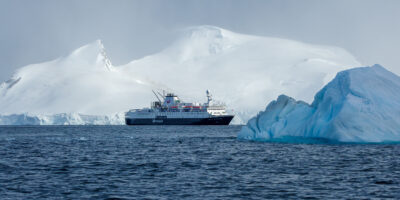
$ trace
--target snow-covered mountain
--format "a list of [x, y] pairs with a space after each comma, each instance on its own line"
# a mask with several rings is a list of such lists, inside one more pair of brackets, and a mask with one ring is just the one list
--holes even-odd
[[137, 75], [133, 74], [126, 74], [116, 69], [108, 59], [101, 41], [97, 40], [74, 51], [69, 55], [49, 62], [37, 64], [29, 65], [18, 70], [11, 79], [5, 82], [0, 85], [0, 124], [123, 124], [124, 120], [121, 114], [136, 104], [142, 106], [150, 104], [147, 100], [152, 96], [148, 93], [155, 85], [139, 79]]
[[[50, 62], [29, 65], [18, 70], [11, 79], [0, 86], [0, 118], [6, 119], [8, 115], [17, 114], [24, 116], [34, 117], [47, 116], [46, 120], [53, 115], [64, 116], [91, 116], [95, 119], [102, 115], [104, 119], [117, 119], [122, 124], [124, 120], [117, 116], [131, 108], [140, 108], [149, 105], [154, 99], [151, 89], [165, 89], [177, 93], [183, 100], [192, 101], [205, 101], [205, 90], [210, 89], [213, 93], [215, 99], [222, 101], [237, 114], [236, 123], [245, 122], [274, 97], [282, 93], [307, 101], [311, 100], [314, 93], [333, 78], [334, 74], [341, 70], [360, 65], [353, 56], [341, 48], [313, 45], [285, 39], [253, 36], [240, 34], [212, 26], [201, 26], [187, 29], [180, 39], [159, 53], [142, 58], [121, 66], [113, 66], [107, 57], [103, 46], [99, 40], [76, 50], [69, 55]], [[60, 123], [68, 124], [68, 119], [63, 118]], [[51, 124], [58, 120], [52, 119], [46, 121]]]
[[256, 140], [291, 140], [295, 137], [306, 138], [321, 138], [343, 142], [400, 142], [400, 77], [390, 72], [378, 65], [370, 67], [356, 68], [340, 72], [334, 79], [315, 95], [314, 102], [310, 105], [301, 101], [295, 101], [294, 99], [284, 95], [279, 96], [277, 100], [270, 103], [267, 107], [265, 111], [260, 113], [249, 121], [247, 126], [243, 127], [238, 136], [239, 139]]
[[205, 90], [210, 89], [216, 98], [226, 103], [229, 108], [234, 110], [238, 115], [234, 121], [244, 123], [255, 114], [277, 95], [284, 93], [306, 101], [311, 101], [313, 96], [321, 87], [332, 79], [337, 72], [347, 68], [360, 65], [354, 57], [342, 48], [312, 45], [284, 39], [243, 35], [219, 28], [210, 26], [202, 26], [188, 29], [181, 39], [160, 53], [136, 60], [120, 68], [127, 72], [141, 74], [147, 78], [168, 86], [187, 99], [191, 98], [203, 100]]

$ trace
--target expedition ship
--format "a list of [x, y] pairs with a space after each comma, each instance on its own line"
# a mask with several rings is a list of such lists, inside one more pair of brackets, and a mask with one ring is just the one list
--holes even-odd
[[208, 90], [206, 91], [207, 97], [207, 102], [202, 104], [196, 103], [186, 103], [181, 101], [178, 96], [172, 93], [168, 93], [167, 95], [153, 92], [158, 100], [151, 103], [151, 108], [135, 109], [128, 111], [125, 115], [125, 120], [127, 125], [228, 125], [235, 115], [226, 114], [226, 110], [224, 105], [212, 103], [212, 96]]

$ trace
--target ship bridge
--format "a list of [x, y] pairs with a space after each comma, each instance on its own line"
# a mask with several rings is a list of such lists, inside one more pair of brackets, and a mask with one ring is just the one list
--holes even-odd
[[177, 97], [178, 96], [172, 93], [168, 93], [165, 97], [163, 104], [163, 106], [168, 107], [175, 106], [175, 105], [180, 103], [180, 99]]

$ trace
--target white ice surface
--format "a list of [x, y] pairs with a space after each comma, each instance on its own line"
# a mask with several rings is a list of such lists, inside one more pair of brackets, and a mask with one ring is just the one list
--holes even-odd
[[16, 114], [8, 115], [4, 116], [0, 115], [0, 125], [124, 125], [124, 114], [120, 113], [113, 115], [105, 116], [107, 115], [87, 115], [75, 113], [71, 113], [51, 114], [47, 115], [37, 114], [30, 114], [27, 113], [23, 114]]

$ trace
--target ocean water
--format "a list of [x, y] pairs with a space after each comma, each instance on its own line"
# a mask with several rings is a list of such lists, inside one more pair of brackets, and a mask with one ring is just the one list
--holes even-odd
[[247, 142], [237, 140], [236, 136], [241, 126], [142, 126], [138, 127], [124, 126], [36, 126], [18, 127], [0, 127], [0, 199], [344, 199], [389, 198], [400, 199], [400, 144], [298, 144]]

